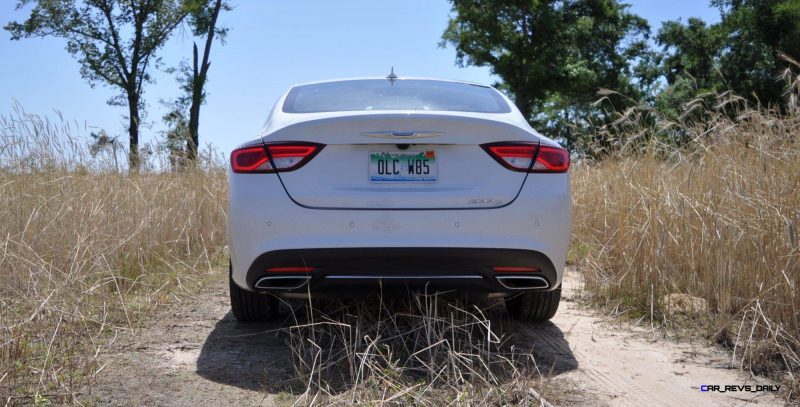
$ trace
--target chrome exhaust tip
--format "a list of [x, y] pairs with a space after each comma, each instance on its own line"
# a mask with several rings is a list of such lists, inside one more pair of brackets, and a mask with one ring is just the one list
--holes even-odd
[[505, 288], [511, 290], [539, 290], [546, 289], [550, 286], [546, 279], [540, 276], [521, 276], [510, 275], [506, 276], [498, 276], [496, 277], [499, 283]]
[[311, 277], [309, 276], [267, 276], [259, 279], [255, 284], [255, 289], [274, 290], [293, 290], [301, 288], [307, 284]]

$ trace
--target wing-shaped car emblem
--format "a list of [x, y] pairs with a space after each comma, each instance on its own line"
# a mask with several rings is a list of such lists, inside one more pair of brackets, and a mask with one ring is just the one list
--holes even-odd
[[361, 135], [369, 137], [386, 138], [401, 138], [405, 139], [420, 138], [433, 137], [440, 136], [445, 134], [445, 132], [439, 131], [376, 131], [374, 132], [362, 132]]

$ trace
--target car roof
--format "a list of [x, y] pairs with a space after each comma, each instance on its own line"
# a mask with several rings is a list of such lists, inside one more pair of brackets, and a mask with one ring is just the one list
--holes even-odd
[[[374, 76], [367, 76], [365, 77], [355, 77], [320, 80], [300, 83], [292, 85], [291, 88], [302, 86], [319, 84], [340, 82], [362, 80], [390, 80], [386, 77]], [[492, 86], [476, 82], [463, 80], [428, 77], [414, 77], [398, 76], [395, 80], [399, 81], [408, 80], [422, 80], [457, 83], [488, 88], [492, 88]]]

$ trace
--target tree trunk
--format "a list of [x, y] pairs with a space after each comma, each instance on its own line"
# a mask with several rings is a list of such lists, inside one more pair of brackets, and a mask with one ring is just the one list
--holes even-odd
[[196, 44], [194, 44], [193, 51], [193, 66], [192, 89], [192, 98], [189, 115], [189, 141], [187, 159], [191, 162], [196, 162], [197, 156], [197, 151], [199, 143], [199, 122], [200, 106], [202, 102], [202, 98], [204, 81], [200, 76], [200, 72], [198, 72], [198, 52]]
[[130, 148], [129, 155], [129, 169], [132, 173], [138, 171], [139, 167], [139, 152], [138, 148], [139, 136], [139, 126], [140, 120], [139, 113], [138, 98], [135, 94], [135, 90], [133, 91], [128, 91], [129, 119], [129, 144]]
[[517, 106], [527, 122], [531, 123], [532, 110], [531, 106], [527, 103], [525, 102], [519, 103], [521, 102], [516, 102]]
[[529, 99], [526, 94], [520, 93], [514, 92], [514, 101], [521, 113], [524, 117], [526, 121], [530, 122], [532, 114], [532, 107]]
[[198, 96], [202, 95], [202, 90], [199, 92], [193, 92], [192, 103], [190, 110], [189, 131], [190, 140], [189, 141], [188, 159], [191, 161], [196, 161], [198, 153], [197, 153], [199, 142], [199, 122], [200, 106], [202, 99]]
[[192, 95], [192, 103], [190, 108], [189, 131], [190, 138], [189, 145], [188, 157], [190, 161], [196, 162], [199, 143], [199, 122], [200, 108], [203, 101], [203, 91], [210, 65], [209, 58], [214, 36], [217, 19], [222, 6], [222, 0], [216, 0], [214, 5], [208, 30], [202, 60], [199, 64], [197, 44], [194, 44], [193, 51], [193, 72]]
[[530, 122], [532, 114], [532, 106], [527, 86], [523, 81], [523, 83], [519, 83], [511, 85], [511, 94], [513, 101], [524, 117], [526, 121]]

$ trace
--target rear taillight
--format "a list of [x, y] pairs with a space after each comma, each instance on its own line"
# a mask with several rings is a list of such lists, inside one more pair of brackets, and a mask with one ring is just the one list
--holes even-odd
[[261, 146], [245, 147], [233, 151], [231, 155], [231, 166], [234, 173], [267, 173], [293, 171], [303, 166], [315, 156], [325, 145], [313, 143], [278, 143], [276, 144], [268, 144]]
[[234, 173], [250, 173], [263, 172], [270, 167], [264, 146], [257, 146], [255, 147], [246, 147], [235, 150], [231, 153], [231, 166]]
[[485, 151], [503, 166], [514, 171], [522, 172], [545, 173], [565, 173], [569, 168], [569, 155], [568, 151], [560, 147], [556, 147], [536, 144], [507, 142], [492, 143], [480, 145]]
[[532, 172], [540, 172], [563, 173], [568, 171], [570, 164], [570, 159], [569, 152], [565, 149], [560, 147], [546, 146], [540, 146], [536, 160]]

